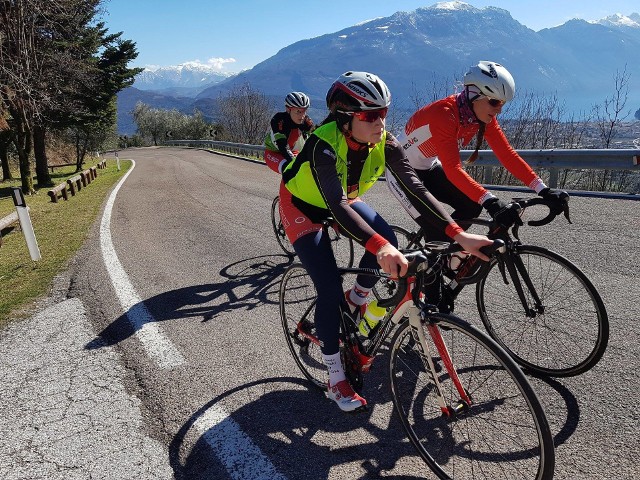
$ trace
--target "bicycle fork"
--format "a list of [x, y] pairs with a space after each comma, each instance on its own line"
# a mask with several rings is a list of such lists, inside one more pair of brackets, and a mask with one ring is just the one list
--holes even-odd
[[[508, 285], [508, 281], [505, 270], [505, 266], [509, 274], [525, 312], [526, 317], [535, 318], [537, 314], [544, 314], [544, 307], [530, 277], [522, 259], [514, 249], [503, 256], [498, 256], [498, 266], [503, 277], [504, 283]], [[529, 307], [529, 302], [524, 290], [521, 280], [523, 280], [533, 300], [534, 308]]]
[[[439, 328], [437, 325], [426, 320], [424, 312], [420, 311], [414, 307], [409, 315], [409, 319], [412, 335], [417, 347], [426, 371], [429, 375], [431, 380], [436, 388], [439, 406], [443, 415], [450, 417], [463, 413], [468, 410], [472, 403], [472, 399], [464, 388], [454, 365]], [[435, 364], [429, 345], [426, 338], [424, 326], [425, 326], [450, 379], [453, 383], [458, 393], [460, 400], [457, 405], [447, 405], [442, 385], [438, 377], [438, 370]]]

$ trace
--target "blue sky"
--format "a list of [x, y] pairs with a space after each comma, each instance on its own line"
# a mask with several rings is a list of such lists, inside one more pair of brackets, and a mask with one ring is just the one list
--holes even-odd
[[[140, 56], [129, 66], [167, 66], [190, 62], [216, 65], [222, 72], [235, 72], [250, 68], [274, 55], [281, 49], [297, 41], [334, 32], [373, 18], [390, 16], [397, 11], [409, 11], [433, 5], [436, 1], [342, 0], [181, 0], [105, 0], [103, 19], [111, 33], [123, 31], [123, 38], [133, 40], [136, 44]], [[636, 0], [468, 0], [467, 3], [479, 8], [494, 6], [508, 10], [514, 19], [534, 30], [556, 26], [574, 18], [597, 20], [616, 13], [627, 15], [640, 12], [640, 3]]]

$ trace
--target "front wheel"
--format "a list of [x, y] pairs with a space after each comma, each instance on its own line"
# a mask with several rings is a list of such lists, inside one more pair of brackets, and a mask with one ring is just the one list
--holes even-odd
[[[479, 313], [488, 333], [524, 368], [536, 375], [560, 377], [574, 376], [590, 370], [602, 357], [608, 344], [609, 324], [606, 309], [598, 292], [581, 270], [570, 261], [556, 253], [537, 246], [520, 245], [513, 251], [506, 254], [505, 262], [511, 262], [512, 269], [505, 268], [507, 283], [506, 285], [496, 258], [492, 259], [487, 275], [476, 284], [476, 296]], [[517, 281], [522, 286], [524, 299], [520, 297], [515, 287]]]
[[279, 206], [279, 196], [276, 196], [272, 202], [271, 211], [271, 218], [273, 230], [277, 241], [281, 248], [287, 256], [292, 257], [296, 255], [295, 251], [285, 232], [285, 229], [282, 223]]
[[[424, 332], [425, 344], [421, 343], [419, 334], [409, 321], [404, 321], [397, 330], [391, 343], [390, 374], [394, 407], [410, 440], [422, 458], [440, 479], [496, 479], [500, 478], [549, 479], [553, 477], [555, 454], [553, 439], [544, 411], [533, 389], [520, 369], [507, 353], [485, 334], [462, 320], [450, 315], [436, 314], [429, 316], [421, 327]], [[445, 346], [439, 352], [447, 352], [460, 383], [457, 388], [447, 366], [447, 361], [441, 357], [425, 324], [437, 326]], [[461, 399], [460, 389], [471, 399], [468, 403]], [[434, 362], [434, 373], [430, 368], [428, 358]], [[440, 390], [436, 389], [435, 378], [440, 383]]]

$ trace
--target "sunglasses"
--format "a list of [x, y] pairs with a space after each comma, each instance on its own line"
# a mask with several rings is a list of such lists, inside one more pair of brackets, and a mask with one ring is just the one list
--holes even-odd
[[384, 120], [386, 117], [388, 112], [388, 108], [381, 108], [383, 109], [372, 110], [357, 112], [340, 112], [354, 117], [361, 121], [365, 122], [372, 123], [378, 120], [379, 118]]
[[503, 106], [505, 103], [506, 102], [497, 99], [489, 98], [488, 101], [489, 105], [493, 107]]

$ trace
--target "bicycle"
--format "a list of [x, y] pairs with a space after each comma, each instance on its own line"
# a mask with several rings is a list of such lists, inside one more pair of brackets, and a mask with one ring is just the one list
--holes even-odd
[[[334, 255], [339, 265], [344, 265], [350, 267], [353, 265], [354, 257], [354, 248], [352, 239], [339, 233], [334, 227], [327, 230], [331, 242]], [[284, 227], [281, 220], [279, 205], [279, 196], [276, 196], [272, 202], [271, 211], [271, 219], [274, 232], [277, 241], [284, 253], [291, 258], [295, 257], [296, 253], [291, 243], [286, 235]]]
[[[404, 254], [410, 262], [407, 276], [398, 280], [393, 297], [378, 302], [389, 311], [366, 339], [361, 338], [346, 303], [341, 304], [340, 349], [346, 375], [356, 391], [363, 387], [363, 377], [395, 327], [395, 332], [390, 342], [389, 377], [394, 408], [411, 443], [428, 466], [441, 479], [470, 478], [522, 478], [549, 479], [553, 477], [555, 453], [552, 435], [543, 409], [534, 391], [522, 371], [511, 357], [488, 335], [455, 316], [438, 312], [437, 307], [426, 303], [423, 291], [427, 284], [443, 274], [437, 267], [440, 258], [460, 249], [458, 245], [439, 242], [425, 245], [422, 249]], [[301, 264], [293, 264], [286, 270], [280, 285], [280, 314], [287, 344], [301, 372], [317, 388], [326, 392], [327, 380], [313, 318], [316, 296], [314, 285]], [[355, 268], [339, 268], [341, 274], [366, 274], [387, 278], [381, 271]], [[493, 247], [497, 249], [504, 243], [498, 240]]]
[[[469, 223], [489, 228], [487, 236], [505, 241], [506, 251], [495, 256], [486, 270], [477, 271], [478, 257], [468, 257], [456, 272], [449, 271], [449, 260], [443, 258], [440, 267], [444, 270], [446, 279], [441, 286], [441, 304], [445, 310], [452, 310], [456, 298], [466, 285], [476, 284], [475, 296], [479, 315], [489, 335], [496, 341], [528, 372], [537, 376], [568, 377], [582, 374], [595, 366], [604, 354], [608, 344], [609, 324], [607, 312], [599, 293], [584, 273], [568, 259], [546, 248], [523, 244], [519, 239], [519, 224], [508, 227], [498, 225], [490, 219], [474, 218]], [[519, 205], [522, 214], [529, 206], [542, 205], [549, 208], [549, 213], [543, 218], [526, 222], [532, 226], [546, 225], [562, 212], [570, 223], [568, 200], [564, 203], [562, 211], [554, 210], [548, 201], [535, 197], [530, 199], [512, 199]], [[402, 248], [419, 248], [423, 243], [424, 233], [421, 229], [416, 232], [410, 232], [401, 227], [392, 226]], [[377, 284], [373, 292], [380, 298], [390, 295], [396, 288], [391, 280]]]

